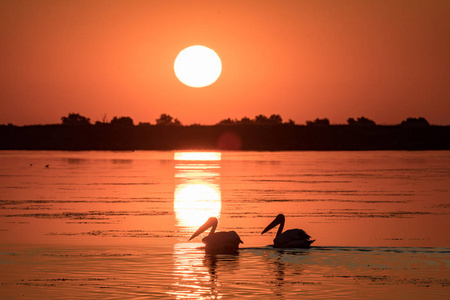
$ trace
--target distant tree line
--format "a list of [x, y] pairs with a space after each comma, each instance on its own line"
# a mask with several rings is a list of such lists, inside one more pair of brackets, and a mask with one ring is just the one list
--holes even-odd
[[327, 118], [319, 118], [306, 122], [306, 125], [297, 125], [291, 120], [284, 122], [280, 115], [274, 114], [270, 116], [258, 115], [251, 119], [246, 117], [239, 119], [225, 119], [214, 125], [195, 125], [183, 126], [179, 120], [167, 114], [161, 114], [154, 124], [142, 123], [135, 125], [130, 117], [114, 117], [109, 121], [104, 118], [92, 125], [90, 119], [77, 113], [71, 113], [61, 118], [62, 124], [17, 126], [9, 125], [0, 125], [0, 150], [184, 150], [200, 149], [223, 150], [277, 151], [304, 150], [424, 150], [450, 150], [450, 126], [432, 126], [423, 118], [409, 118], [396, 125], [376, 125], [375, 122], [364, 117], [348, 118], [347, 124], [331, 125]]
[[[92, 125], [90, 122], [90, 118], [83, 116], [78, 113], [69, 113], [67, 117], [63, 116], [61, 119], [63, 125], [78, 126]], [[108, 125], [117, 126], [121, 126], [125, 127], [134, 126], [134, 122], [132, 118], [127, 116], [123, 116], [119, 117], [116, 116], [108, 123], [105, 118], [101, 121], [94, 122], [96, 126]], [[161, 114], [159, 118], [155, 120], [157, 125], [182, 125], [179, 120], [167, 114]], [[146, 122], [144, 123], [139, 123], [138, 126], [148, 126], [152, 124]]]
[[[351, 126], [374, 126], [376, 125], [375, 121], [369, 119], [363, 116], [361, 117], [356, 118], [358, 119], [351, 118], [347, 119], [347, 124]], [[415, 126], [419, 127], [424, 126], [428, 126], [430, 125], [428, 121], [424, 118], [422, 117], [418, 117], [420, 118], [407, 118], [406, 120], [402, 121], [400, 125], [405, 126]], [[323, 119], [318, 118], [313, 121], [306, 121], [306, 125], [309, 126], [330, 126], [330, 122], [327, 118], [323, 118]]]
[[[233, 119], [229, 118], [221, 120], [217, 125], [279, 125], [283, 124], [290, 125], [296, 125], [294, 121], [290, 119], [285, 123], [279, 114], [273, 114], [268, 117], [264, 115], [260, 114], [251, 119], [247, 117], [244, 117], [240, 119]], [[63, 116], [61, 119], [63, 125], [80, 126], [91, 125], [90, 119], [77, 113], [69, 113], [68, 116]], [[135, 125], [131, 117], [126, 116], [118, 117], [116, 116], [108, 123], [105, 118], [101, 121], [94, 122], [98, 126], [105, 125], [129, 127]], [[178, 126], [182, 126], [182, 124], [178, 119], [166, 114], [161, 114], [160, 117], [155, 120], [155, 125], [162, 126], [173, 125]], [[347, 121], [347, 125], [352, 126], [376, 126], [376, 122], [363, 116], [355, 119], [350, 117]], [[408, 118], [400, 123], [401, 126], [410, 126], [415, 127], [430, 126], [429, 122], [423, 117], [417, 118]], [[312, 121], [310, 120], [306, 121], [306, 126], [331, 126], [329, 119], [325, 118], [317, 118]], [[149, 126], [153, 124], [148, 122], [140, 122], [137, 126]]]
[[221, 120], [217, 125], [223, 125], [252, 124], [272, 125], [281, 124], [288, 124], [295, 125], [295, 122], [291, 119], [287, 122], [283, 123], [283, 121], [282, 117], [278, 114], [273, 114], [268, 117], [264, 115], [260, 114], [260, 115], [255, 116], [254, 120], [247, 117], [244, 117], [239, 120], [240, 119], [233, 119], [229, 118]]

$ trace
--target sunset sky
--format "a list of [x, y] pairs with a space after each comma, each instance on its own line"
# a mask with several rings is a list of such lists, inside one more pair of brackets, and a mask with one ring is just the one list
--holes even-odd
[[[328, 118], [332, 124], [345, 124], [348, 118], [364, 116], [380, 124], [397, 124], [409, 117], [425, 117], [431, 124], [450, 125], [450, 1], [417, 0], [272, 1], [120, 1], [26, 1], [0, 1], [0, 124], [26, 125], [60, 123], [61, 117], [73, 112], [91, 118], [92, 122], [117, 116], [129, 116], [136, 122], [154, 122], [164, 112], [186, 124], [214, 124], [225, 118], [253, 117], [260, 114], [280, 114], [285, 121], [292, 118], [298, 125], [317, 118]], [[191, 45], [203, 45], [215, 50], [222, 60], [222, 74], [214, 84], [203, 88], [194, 88], [183, 85], [175, 76], [173, 66], [177, 53]]]

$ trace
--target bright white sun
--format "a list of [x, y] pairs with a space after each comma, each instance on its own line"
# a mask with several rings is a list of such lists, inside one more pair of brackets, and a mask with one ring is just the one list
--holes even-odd
[[215, 82], [221, 74], [222, 66], [220, 58], [212, 49], [200, 45], [196, 45], [184, 49], [180, 52], [175, 60], [174, 69], [176, 77], [185, 85], [196, 88], [208, 86]]

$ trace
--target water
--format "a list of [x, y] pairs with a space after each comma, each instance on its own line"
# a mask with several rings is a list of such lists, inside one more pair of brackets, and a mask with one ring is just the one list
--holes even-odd
[[[388, 298], [397, 299], [448, 298], [450, 294], [450, 239], [449, 235], [450, 189], [450, 151], [403, 152], [227, 152], [190, 157], [176, 152], [90, 152], [0, 151], [0, 292], [2, 299], [29, 299], [44, 298], [61, 299], [112, 298], [225, 299], [233, 297], [275, 299], [322, 298]], [[205, 255], [200, 237], [187, 242], [193, 232], [211, 215], [219, 217], [219, 231], [236, 230], [244, 242], [238, 255]], [[286, 215], [286, 229], [302, 228], [316, 240], [311, 249], [295, 249], [277, 250], [270, 247], [275, 230], [261, 236], [261, 231], [279, 212]]]

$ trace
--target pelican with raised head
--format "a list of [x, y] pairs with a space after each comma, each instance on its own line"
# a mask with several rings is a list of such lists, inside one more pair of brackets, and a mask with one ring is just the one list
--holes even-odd
[[218, 224], [218, 220], [214, 217], [210, 217], [202, 226], [198, 228], [196, 232], [189, 238], [189, 241], [196, 237], [211, 227], [212, 228], [208, 235], [201, 240], [205, 245], [205, 251], [208, 253], [235, 253], [238, 251], [240, 243], [243, 243], [239, 236], [235, 231], [221, 232], [215, 232]]
[[284, 226], [285, 222], [285, 217], [283, 214], [279, 214], [262, 232], [261, 235], [265, 233], [278, 225], [280, 225], [277, 232], [275, 239], [272, 241], [274, 242], [273, 247], [278, 248], [309, 248], [310, 246], [315, 240], [311, 240], [311, 238], [304, 230], [300, 229], [291, 229], [284, 232], [283, 231]]

